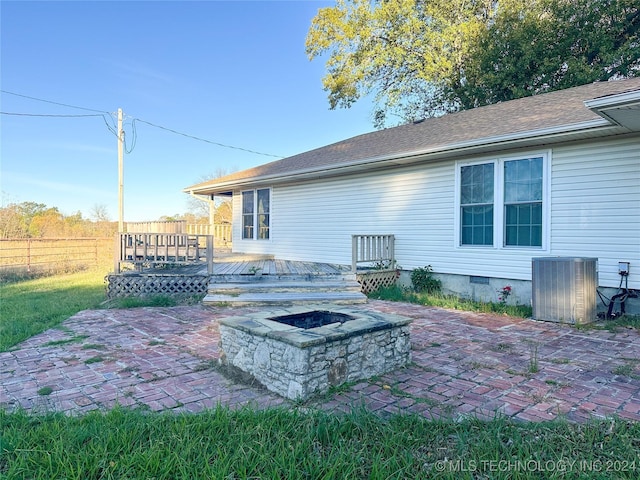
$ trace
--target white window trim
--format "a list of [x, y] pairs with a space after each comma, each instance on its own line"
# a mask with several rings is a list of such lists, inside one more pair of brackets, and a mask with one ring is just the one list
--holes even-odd
[[[454, 248], [463, 250], [484, 249], [504, 250], [513, 251], [530, 251], [537, 254], [549, 252], [550, 246], [551, 187], [551, 169], [552, 153], [550, 149], [546, 151], [539, 151], [525, 152], [496, 157], [487, 157], [456, 162], [455, 168]], [[543, 157], [542, 229], [542, 243], [541, 247], [525, 246], [505, 246], [504, 209], [504, 162], [533, 157]], [[461, 167], [477, 165], [494, 163], [494, 215], [493, 220], [494, 224], [493, 245], [461, 245], [460, 191], [461, 185]]]
[[[272, 206], [273, 194], [271, 187], [263, 187], [265, 188], [260, 188], [241, 190], [240, 193], [240, 225], [241, 239], [243, 241], [253, 241], [268, 242], [272, 240]], [[259, 238], [258, 213], [257, 203], [258, 201], [258, 196], [257, 192], [260, 190], [269, 190], [269, 238], [265, 239]], [[243, 237], [244, 227], [243, 200], [243, 194], [246, 192], [253, 192], [253, 199], [254, 203], [253, 208], [253, 237], [249, 238]]]

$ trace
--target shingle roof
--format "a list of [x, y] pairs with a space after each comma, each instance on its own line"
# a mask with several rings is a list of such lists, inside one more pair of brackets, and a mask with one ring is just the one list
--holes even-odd
[[572, 126], [602, 118], [584, 106], [584, 101], [640, 89], [640, 78], [594, 83], [564, 90], [541, 94], [428, 119], [421, 122], [380, 130], [350, 138], [336, 143], [262, 165], [190, 187], [184, 190], [202, 190], [204, 186], [227, 185], [237, 181], [294, 174], [298, 172], [355, 164], [369, 159], [399, 157], [412, 152], [445, 150], [449, 146], [474, 142], [480, 144], [483, 140], [504, 136], [518, 136], [532, 132]]

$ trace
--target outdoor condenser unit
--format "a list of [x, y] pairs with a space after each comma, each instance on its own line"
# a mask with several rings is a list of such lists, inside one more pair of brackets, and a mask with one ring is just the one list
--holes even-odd
[[596, 319], [596, 291], [598, 283], [597, 274], [597, 258], [551, 257], [532, 258], [532, 303], [533, 319], [575, 324], [589, 323]]

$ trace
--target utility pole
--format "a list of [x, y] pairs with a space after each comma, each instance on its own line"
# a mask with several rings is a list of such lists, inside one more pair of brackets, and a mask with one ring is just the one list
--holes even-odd
[[123, 199], [124, 195], [124, 174], [123, 157], [124, 135], [124, 131], [122, 127], [123, 121], [123, 113], [121, 107], [118, 110], [117, 128], [118, 144], [118, 172], [119, 188], [118, 192], [119, 218], [118, 228], [120, 233], [124, 233], [124, 203]]

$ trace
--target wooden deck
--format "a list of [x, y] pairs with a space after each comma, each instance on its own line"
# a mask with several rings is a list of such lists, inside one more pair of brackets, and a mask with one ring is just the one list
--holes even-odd
[[[261, 255], [221, 253], [216, 252], [214, 258], [213, 275], [265, 275], [282, 276], [305, 275], [339, 275], [350, 272], [350, 265], [343, 265], [275, 259], [271, 256]], [[186, 265], [169, 268], [145, 268], [143, 273], [184, 274], [207, 274], [206, 266], [198, 265]]]
[[249, 274], [282, 276], [293, 275], [337, 275], [350, 272], [350, 267], [345, 265], [341, 265], [274, 259], [258, 259], [254, 260], [243, 260], [214, 262], [214, 275], [245, 275]]

